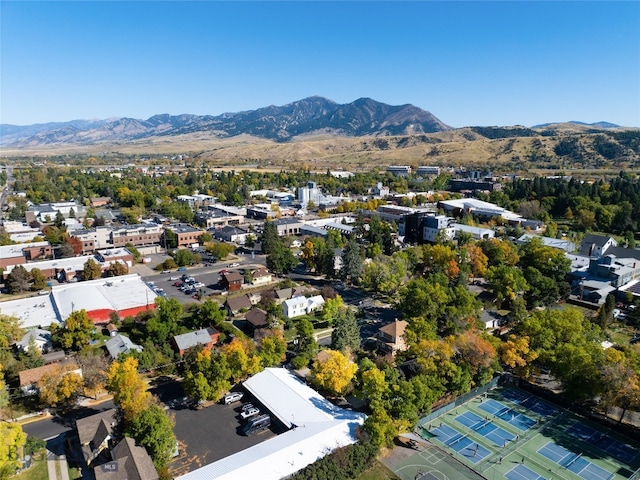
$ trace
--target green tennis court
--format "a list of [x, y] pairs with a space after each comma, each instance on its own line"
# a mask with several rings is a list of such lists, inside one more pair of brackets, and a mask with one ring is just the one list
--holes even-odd
[[620, 480], [640, 477], [640, 444], [600, 425], [591, 422], [529, 393], [511, 386], [499, 386], [460, 405], [442, 409], [442, 414], [435, 413], [419, 421], [415, 431], [423, 440], [415, 453], [411, 452], [402, 460], [385, 462], [402, 480], [506, 479], [515, 480]]

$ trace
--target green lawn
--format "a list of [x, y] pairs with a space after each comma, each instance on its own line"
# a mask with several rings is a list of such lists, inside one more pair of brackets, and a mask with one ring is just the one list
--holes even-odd
[[376, 462], [373, 466], [358, 476], [355, 480], [396, 480], [400, 478], [383, 465], [378, 462]]
[[21, 473], [10, 478], [13, 480], [44, 480], [48, 478], [48, 474], [46, 458], [44, 451], [34, 455], [34, 460], [32, 466], [27, 470]]

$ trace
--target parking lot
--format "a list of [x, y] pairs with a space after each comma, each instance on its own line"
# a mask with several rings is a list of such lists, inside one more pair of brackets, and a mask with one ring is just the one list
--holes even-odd
[[[247, 422], [240, 417], [242, 402], [238, 402], [229, 405], [215, 404], [200, 410], [192, 409], [185, 405], [178, 402], [169, 408], [170, 413], [175, 415], [176, 424], [174, 431], [179, 443], [179, 455], [169, 465], [170, 473], [174, 478], [205, 465], [216, 461], [269, 439], [284, 431], [284, 427], [272, 418], [272, 427], [257, 434], [246, 436], [242, 434], [242, 428]], [[243, 402], [250, 401], [266, 413], [255, 401], [245, 395]]]

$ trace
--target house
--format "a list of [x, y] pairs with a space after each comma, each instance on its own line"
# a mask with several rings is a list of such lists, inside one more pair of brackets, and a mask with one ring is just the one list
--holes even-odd
[[114, 337], [118, 332], [118, 328], [115, 324], [111, 323], [109, 323], [106, 327], [106, 329], [110, 337]]
[[35, 328], [27, 331], [20, 341], [15, 344], [18, 349], [23, 352], [27, 352], [29, 350], [30, 342], [34, 342], [35, 347], [41, 352], [46, 352], [52, 347], [52, 339], [51, 332], [39, 328]]
[[242, 287], [244, 279], [242, 275], [237, 272], [228, 272], [223, 274], [220, 283], [222, 287], [230, 292], [240, 290]]
[[89, 466], [101, 452], [109, 447], [109, 442], [112, 438], [117, 425], [117, 410], [113, 408], [87, 417], [76, 420], [76, 428], [84, 459]]
[[144, 447], [136, 445], [135, 440], [129, 437], [124, 437], [111, 451], [112, 461], [94, 467], [95, 480], [158, 480], [159, 476], [151, 458]]
[[45, 364], [56, 363], [63, 361], [66, 357], [65, 352], [61, 350], [57, 351], [55, 351], [47, 353], [42, 355], [43, 361], [44, 359]]
[[315, 295], [317, 296], [309, 297], [299, 296], [286, 300], [282, 303], [284, 311], [284, 315], [288, 318], [294, 318], [302, 315], [309, 314], [321, 308], [325, 304], [324, 298], [320, 295]]
[[61, 368], [66, 370], [66, 373], [75, 373], [82, 376], [82, 371], [78, 364], [73, 360], [69, 360], [65, 362], [47, 364], [43, 366], [25, 370], [19, 372], [19, 377], [20, 387], [24, 394], [29, 395], [35, 395], [38, 391], [37, 384], [45, 375], [53, 373]]
[[250, 298], [246, 295], [242, 295], [235, 297], [227, 298], [225, 305], [230, 315], [236, 316], [241, 310], [247, 310], [252, 307], [252, 303]]
[[117, 333], [104, 344], [112, 360], [117, 360], [118, 356], [122, 354], [127, 354], [133, 351], [142, 352], [143, 348], [139, 345], [135, 344], [127, 337], [118, 333]]
[[247, 239], [251, 234], [251, 232], [241, 228], [233, 226], [225, 226], [214, 231], [214, 236], [222, 241], [231, 242], [235, 243], [239, 245], [244, 245]]
[[618, 244], [614, 238], [606, 236], [593, 234], [586, 234], [580, 246], [579, 254], [582, 255], [592, 257], [602, 257], [610, 247], [616, 247]]
[[404, 334], [409, 322], [402, 320], [395, 320], [394, 322], [379, 328], [377, 338], [378, 349], [386, 353], [394, 354], [398, 351], [403, 351], [407, 349], [407, 346], [404, 339]]
[[219, 342], [220, 333], [215, 328], [209, 327], [179, 335], [173, 336], [172, 339], [173, 348], [178, 352], [180, 356], [183, 356], [186, 350], [199, 345], [203, 345], [206, 350], [211, 350], [213, 346]]
[[293, 294], [293, 289], [289, 287], [287, 288], [279, 289], [274, 291], [274, 299], [276, 303], [276, 304], [280, 305], [281, 304], [286, 300], [292, 298]]
[[95, 208], [98, 207], [102, 207], [106, 206], [111, 203], [111, 198], [107, 196], [108, 197], [94, 197], [90, 199], [91, 203], [91, 206]]
[[259, 308], [255, 307], [245, 314], [245, 318], [247, 328], [253, 336], [256, 330], [268, 327], [268, 323], [267, 319], [268, 317], [267, 312]]
[[264, 285], [272, 282], [272, 275], [266, 268], [260, 268], [251, 272], [252, 276], [252, 286], [256, 286]]

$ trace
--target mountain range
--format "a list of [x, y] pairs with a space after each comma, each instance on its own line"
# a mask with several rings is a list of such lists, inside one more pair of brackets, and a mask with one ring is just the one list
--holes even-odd
[[347, 104], [339, 104], [322, 97], [314, 96], [282, 106], [269, 106], [255, 110], [211, 116], [159, 114], [144, 120], [128, 118], [87, 121], [78, 120], [64, 123], [50, 123], [26, 126], [0, 124], [0, 146], [17, 148], [59, 144], [86, 145], [108, 142], [125, 142], [153, 137], [172, 136], [205, 132], [224, 139], [244, 134], [278, 142], [287, 142], [301, 136], [334, 135], [347, 137], [405, 135], [441, 132], [453, 129], [429, 112], [409, 104], [397, 106], [392, 106], [367, 98], [362, 98]]

